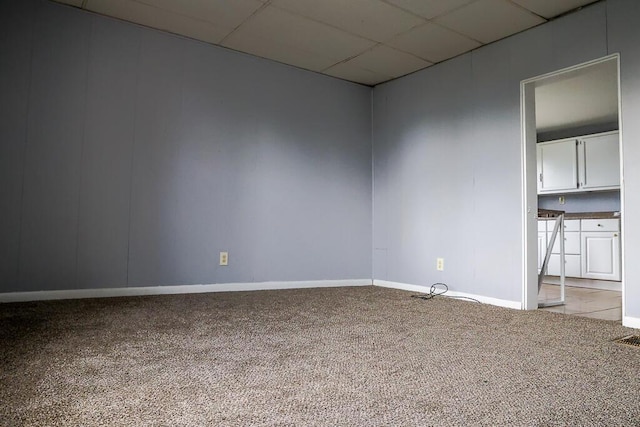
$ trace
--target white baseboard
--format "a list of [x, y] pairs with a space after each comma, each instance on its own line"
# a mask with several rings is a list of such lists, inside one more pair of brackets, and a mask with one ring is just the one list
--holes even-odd
[[623, 326], [638, 329], [640, 329], [640, 318], [625, 316], [622, 321]]
[[360, 286], [372, 286], [372, 279], [359, 279], [355, 280], [330, 280], [308, 281], [266, 282], [213, 284], [186, 285], [114, 288], [43, 291], [0, 293], [0, 303], [33, 301], [113, 297], [151, 295], [182, 294], [218, 292], [247, 291], [309, 288]]
[[[467, 293], [448, 290], [446, 296], [470, 298], [474, 299], [486, 304], [520, 310], [523, 304], [519, 301], [513, 301], [500, 299]], [[372, 285], [376, 286], [385, 287], [421, 293], [428, 293], [430, 289], [430, 285], [416, 285], [380, 280], [374, 280]]]
[[424, 293], [428, 293], [430, 286], [419, 285], [415, 285], [389, 281], [373, 279], [373, 285], [376, 286], [390, 288], [409, 291], [413, 292]]

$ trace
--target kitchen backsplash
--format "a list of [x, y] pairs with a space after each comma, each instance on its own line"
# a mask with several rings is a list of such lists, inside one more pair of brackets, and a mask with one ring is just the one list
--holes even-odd
[[[562, 210], [568, 212], [593, 212], [620, 211], [620, 191], [602, 191], [600, 192], [578, 193], [571, 193], [563, 195], [542, 195], [538, 196], [538, 207], [543, 209]], [[559, 196], [565, 197], [565, 204], [559, 204]]]

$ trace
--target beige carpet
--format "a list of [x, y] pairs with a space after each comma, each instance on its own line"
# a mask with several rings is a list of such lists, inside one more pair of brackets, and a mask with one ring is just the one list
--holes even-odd
[[640, 349], [610, 342], [615, 338], [635, 332], [612, 322], [541, 312], [524, 312], [454, 300], [438, 299], [427, 301], [410, 298], [411, 293], [374, 287], [339, 288], [143, 297], [8, 304], [0, 305], [0, 426], [157, 426], [386, 425], [390, 426], [491, 425], [640, 425]]

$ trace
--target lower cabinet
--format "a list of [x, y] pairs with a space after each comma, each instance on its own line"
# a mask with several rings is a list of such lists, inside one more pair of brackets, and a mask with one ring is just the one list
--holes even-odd
[[546, 233], [544, 232], [539, 232], [538, 235], [538, 263], [537, 267], [538, 269], [538, 273], [540, 272], [542, 268], [542, 264], [546, 255]]
[[621, 277], [620, 246], [620, 221], [617, 219], [583, 219], [581, 223], [581, 277], [595, 279], [612, 280], [619, 281]]
[[[581, 277], [581, 256], [572, 254], [565, 254], [565, 277]], [[549, 261], [548, 272], [549, 275], [558, 276], [560, 275], [560, 254], [552, 254]]]
[[620, 240], [618, 232], [582, 232], [582, 262], [581, 267], [582, 277], [587, 278], [619, 281], [621, 277], [620, 260]]
[[[580, 277], [581, 273], [580, 251], [581, 247], [580, 240], [580, 220], [567, 220], [565, 223], [564, 244], [565, 256], [565, 276], [570, 277]], [[548, 275], [560, 276], [560, 237], [559, 233], [552, 249], [552, 254], [549, 262]], [[550, 242], [552, 237], [552, 233], [548, 233], [548, 241]]]
[[[564, 237], [565, 255], [565, 277], [571, 277], [585, 278], [618, 281], [621, 279], [620, 243], [619, 219], [583, 219], [581, 220], [566, 220]], [[546, 251], [547, 245], [551, 242], [554, 220], [539, 221], [538, 230], [538, 270], [540, 272]], [[547, 275], [560, 276], [560, 247], [558, 234], [552, 250], [547, 271]]]

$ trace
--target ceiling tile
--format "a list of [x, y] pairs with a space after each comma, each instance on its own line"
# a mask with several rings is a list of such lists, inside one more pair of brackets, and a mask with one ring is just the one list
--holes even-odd
[[152, 6], [174, 13], [201, 20], [210, 22], [219, 26], [233, 29], [243, 22], [264, 4], [257, 0], [190, 0], [186, 1], [174, 0], [134, 0], [140, 3]]
[[513, 2], [518, 4], [539, 15], [549, 19], [582, 6], [592, 3], [598, 0], [565, 0], [561, 1], [555, 0], [512, 0]]
[[489, 43], [543, 23], [545, 20], [505, 0], [479, 0], [434, 20], [440, 24], [484, 43]]
[[470, 3], [475, 0], [383, 0], [388, 3], [421, 16], [425, 18], [430, 19], [454, 10], [460, 7]]
[[232, 29], [214, 25], [206, 21], [175, 14], [162, 9], [134, 1], [128, 0], [88, 0], [85, 7], [88, 10], [121, 19], [158, 29], [213, 43], [219, 43]]
[[427, 23], [395, 38], [385, 44], [404, 51], [409, 52], [431, 62], [440, 62], [471, 50], [480, 46], [480, 43], [462, 35], [433, 23]]
[[291, 65], [318, 72], [325, 69], [335, 63], [337, 59], [329, 58], [302, 50], [264, 37], [260, 37], [245, 33], [239, 33], [224, 41], [222, 45], [228, 48]]
[[399, 77], [432, 65], [432, 63], [425, 61], [410, 54], [393, 49], [383, 45], [379, 45], [346, 62], [361, 68], [368, 70], [381, 75], [394, 77]]
[[382, 42], [415, 26], [424, 23], [423, 19], [378, 0], [296, 0], [273, 0], [272, 5], [346, 31], [373, 40]]
[[280, 46], [330, 59], [335, 63], [356, 55], [374, 46], [375, 42], [359, 37], [274, 7], [268, 6], [254, 15], [227, 38], [223, 41], [223, 45], [234, 49], [240, 45], [246, 45], [261, 39]]
[[372, 86], [392, 79], [392, 76], [385, 76], [359, 67], [353, 64], [347, 62], [338, 64], [325, 71], [324, 74], [359, 83]]

